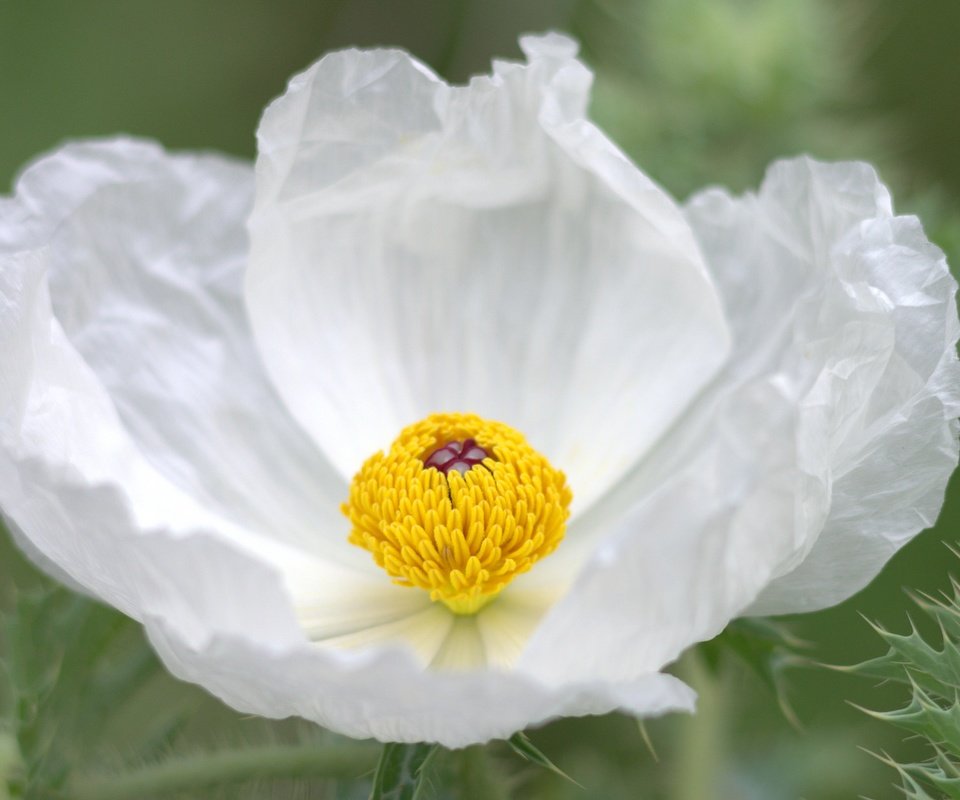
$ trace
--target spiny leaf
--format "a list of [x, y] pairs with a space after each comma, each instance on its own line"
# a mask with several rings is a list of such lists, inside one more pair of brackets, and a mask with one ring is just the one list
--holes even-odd
[[376, 770], [370, 800], [419, 800], [424, 786], [424, 770], [429, 760], [438, 750], [438, 746], [429, 744], [411, 744], [389, 743], [384, 745]]
[[881, 755], [870, 752], [885, 764], [898, 772], [901, 780], [901, 791], [908, 800], [943, 800], [943, 798], [935, 798], [928, 794], [921, 784], [913, 776], [913, 772], [923, 773], [926, 768], [925, 764], [901, 764], [887, 755]]
[[951, 800], [960, 800], [960, 584], [952, 579], [953, 595], [936, 598], [926, 595], [911, 595], [921, 613], [938, 625], [940, 642], [930, 643], [912, 622], [908, 634], [895, 634], [874, 623], [873, 628], [889, 647], [885, 654], [852, 667], [840, 668], [845, 671], [906, 685], [910, 692], [908, 704], [891, 711], [864, 711], [872, 716], [925, 739], [930, 744], [932, 759], [918, 763], [900, 763], [888, 756], [881, 759], [899, 773], [902, 793], [911, 800], [933, 800], [934, 796]]
[[960, 766], [953, 762], [950, 758], [940, 747], [935, 745], [934, 748], [936, 755], [934, 761], [946, 778], [956, 778], [960, 779]]
[[935, 619], [940, 627], [944, 639], [956, 642], [960, 640], [960, 586], [955, 578], [950, 577], [953, 595], [942, 594], [939, 598], [925, 593], [911, 593], [910, 596], [914, 603], [927, 614]]
[[933, 784], [937, 789], [945, 794], [951, 800], [960, 800], [960, 780], [953, 778], [948, 778], [936, 772], [924, 770], [923, 779]]
[[[950, 800], [960, 800], [960, 780], [945, 773], [941, 765], [936, 761], [915, 764], [894, 765], [902, 776], [907, 776], [912, 780], [905, 783], [912, 784], [914, 792], [923, 791], [918, 787], [925, 785], [934, 787]], [[925, 798], [925, 795], [918, 795]]]
[[654, 762], [659, 763], [659, 757], [654, 747], [653, 742], [646, 725], [644, 719], [637, 719], [638, 730], [642, 739]]
[[890, 647], [886, 654], [851, 667], [840, 667], [841, 671], [853, 672], [864, 676], [908, 684], [915, 683], [934, 696], [949, 701], [960, 688], [960, 650], [941, 627], [943, 639], [940, 649], [925, 641], [911, 621], [911, 632], [905, 635], [892, 633], [879, 625], [871, 623], [874, 629]]
[[907, 800], [942, 800], [942, 798], [936, 798], [926, 792], [922, 785], [915, 780], [908, 772], [898, 766], [898, 770], [903, 784], [903, 791]]
[[943, 746], [951, 753], [960, 753], [960, 702], [955, 701], [946, 708], [940, 706], [920, 687], [914, 683], [912, 696], [908, 705], [900, 709], [887, 712], [879, 712], [862, 709], [870, 715], [922, 736], [931, 742]]
[[560, 769], [541, 751], [537, 748], [523, 732], [519, 732], [510, 737], [508, 743], [515, 752], [526, 760], [550, 771], [568, 781], [582, 788], [580, 784]]

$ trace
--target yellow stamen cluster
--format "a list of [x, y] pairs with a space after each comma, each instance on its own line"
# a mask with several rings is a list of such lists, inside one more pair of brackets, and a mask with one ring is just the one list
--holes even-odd
[[[434, 414], [402, 431], [387, 453], [377, 453], [368, 459], [352, 482], [349, 499], [341, 508], [353, 526], [348, 541], [371, 552], [377, 564], [393, 578], [394, 583], [428, 590], [433, 601], [441, 601], [457, 614], [473, 614], [494, 598], [511, 580], [554, 551], [562, 539], [572, 497], [563, 473], [553, 468], [518, 432], [506, 425], [466, 414]], [[440, 447], [472, 438], [490, 456], [463, 473], [453, 469], [447, 473], [423, 463]]]

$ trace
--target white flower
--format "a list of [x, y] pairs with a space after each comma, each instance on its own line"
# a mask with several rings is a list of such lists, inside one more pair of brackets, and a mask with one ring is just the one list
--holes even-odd
[[[869, 166], [796, 160], [774, 164], [758, 194], [737, 198], [711, 188], [679, 208], [584, 117], [591, 76], [562, 36], [523, 39], [528, 64], [495, 63], [492, 75], [452, 88], [402, 51], [332, 53], [297, 78], [263, 116], [256, 168], [211, 155], [169, 155], [151, 144], [122, 139], [67, 146], [26, 170], [13, 198], [0, 201], [0, 503], [22, 546], [48, 571], [140, 620], [172, 673], [204, 686], [238, 709], [272, 717], [300, 715], [351, 736], [462, 745], [502, 736], [547, 718], [622, 709], [642, 716], [693, 707], [693, 692], [660, 669], [738, 615], [803, 611], [833, 604], [865, 586], [891, 554], [935, 519], [957, 455], [956, 284], [915, 218], [894, 216], [888, 193]], [[472, 412], [515, 428], [564, 475], [573, 498], [565, 536], [557, 549], [489, 598], [454, 612], [421, 588], [396, 585], [363, 548], [340, 509], [355, 473], [413, 422], [438, 412]], [[364, 507], [357, 494], [346, 509], [357, 525]], [[554, 521], [566, 514], [560, 487]]]

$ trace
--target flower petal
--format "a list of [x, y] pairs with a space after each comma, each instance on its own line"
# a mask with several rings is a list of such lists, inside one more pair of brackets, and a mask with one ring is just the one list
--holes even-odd
[[[553, 574], [580, 561], [580, 568], [563, 598], [549, 611], [517, 662], [517, 668], [558, 685], [590, 676], [618, 682], [665, 666], [691, 644], [714, 637], [757, 596], [797, 546], [797, 527], [805, 529], [819, 520], [826, 492], [797, 469], [796, 408], [775, 381], [762, 377], [743, 385], [713, 404], [702, 403], [688, 423], [689, 437], [674, 433], [637, 475], [615, 490], [618, 496], [605, 498], [600, 514], [588, 513], [572, 543], [574, 558], [562, 553]], [[687, 452], [679, 464], [661, 451], [677, 447]]]
[[655, 673], [624, 683], [580, 683], [552, 689], [519, 674], [488, 671], [454, 672], [425, 671], [406, 651], [381, 650], [376, 655], [351, 653], [362, 658], [346, 658], [346, 651], [265, 648], [258, 642], [240, 635], [219, 636], [198, 652], [191, 651], [160, 620], [148, 625], [151, 641], [173, 673], [183, 679], [200, 683], [237, 710], [273, 718], [298, 715], [348, 736], [398, 742], [436, 742], [452, 748], [506, 738], [519, 730], [557, 718], [598, 714], [619, 710], [639, 716], [653, 717], [674, 711], [693, 711], [694, 692], [673, 676]]
[[725, 359], [728, 337], [720, 306], [689, 227], [671, 200], [624, 157], [584, 116], [591, 75], [577, 60], [571, 41], [556, 36], [523, 40], [529, 64], [497, 63], [491, 77], [476, 78], [466, 87], [449, 87], [408, 55], [397, 51], [348, 51], [329, 55], [290, 83], [287, 93], [267, 108], [258, 134], [257, 197], [250, 225], [252, 252], [246, 292], [254, 330], [269, 372], [292, 411], [346, 478], [405, 425], [436, 411], [471, 411], [510, 423], [567, 473], [580, 511], [607, 489], [673, 422]]
[[[143, 621], [152, 643], [173, 675], [198, 683], [239, 710], [274, 718], [297, 715], [357, 738], [375, 737], [385, 741], [436, 741], [453, 748], [500, 737], [555, 717], [601, 713], [617, 709], [652, 716], [675, 710], [692, 710], [693, 693], [672, 676], [654, 674], [620, 685], [579, 685], [553, 691], [523, 675], [479, 671], [447, 673], [428, 672], [406, 649], [342, 650], [313, 646], [304, 639], [280, 572], [214, 534], [184, 530], [175, 535], [156, 529], [132, 536], [135, 525], [124, 497], [113, 488], [58, 483], [55, 504], [44, 497], [26, 507], [14, 506], [17, 517], [33, 530], [51, 531], [61, 550], [70, 549], [71, 568], [86, 585], [130, 615]], [[32, 484], [50, 485], [54, 477], [40, 464], [10, 470], [8, 460], [0, 458], [0, 474], [5, 488], [19, 479]]]
[[[0, 208], [0, 402], [0, 504], [30, 552], [74, 583], [142, 622], [166, 664], [175, 674], [198, 683], [239, 708], [273, 717], [299, 715], [351, 735], [409, 741], [432, 740], [455, 746], [503, 735], [554, 716], [604, 712], [616, 708], [653, 714], [692, 706], [692, 692], [673, 678], [655, 675], [615, 686], [585, 685], [561, 691], [548, 689], [528, 677], [478, 671], [438, 674], [426, 670], [406, 648], [374, 646], [350, 651], [308, 641], [303, 623], [311, 602], [322, 604], [325, 617], [313, 621], [329, 630], [344, 629], [369, 612], [369, 607], [351, 608], [338, 620], [332, 612], [331, 594], [347, 605], [370, 589], [372, 578], [310, 559], [302, 552], [246, 529], [216, 513], [214, 500], [204, 506], [144, 456], [103, 383], [63, 330], [77, 318], [54, 318], [47, 279], [64, 257], [59, 240], [81, 217], [56, 214], [49, 225], [39, 213], [38, 175], [60, 175], [43, 197], [69, 211], [78, 195], [98, 203], [90, 185], [110, 186], [131, 173], [149, 186], [151, 177], [125, 161], [163, 157], [153, 148], [123, 143], [76, 147], [35, 167], [30, 190]], [[66, 237], [77, 244], [78, 264], [86, 264], [82, 239]], [[78, 179], [75, 167], [92, 167]], [[105, 209], [122, 210], [106, 200]], [[59, 170], [72, 160], [70, 172]]]
[[[323, 640], [325, 646], [350, 649], [367, 648], [378, 645], [401, 645], [413, 651], [422, 667], [431, 664], [439, 651], [445, 647], [456, 619], [444, 606], [429, 602], [418, 611], [379, 625], [367, 625], [351, 633]], [[470, 666], [483, 666], [483, 661], [475, 662]], [[352, 598], [345, 598], [347, 603], [352, 603]]]
[[32, 166], [18, 183], [17, 195], [0, 226], [0, 248], [42, 260], [54, 315], [65, 335], [104, 388], [124, 430], [153, 468], [201, 505], [241, 526], [262, 531], [312, 552], [342, 551], [345, 560], [355, 555], [341, 544], [346, 526], [337, 509], [346, 487], [289, 416], [263, 373], [248, 328], [240, 292], [247, 245], [244, 223], [251, 203], [252, 175], [248, 167], [214, 156], [170, 156], [154, 145], [127, 140], [71, 145]]
[[[928, 241], [917, 218], [894, 216], [888, 192], [870, 166], [855, 163], [827, 164], [801, 158], [772, 166], [758, 196], [735, 199], [715, 190], [692, 199], [689, 211], [735, 321], [735, 336], [759, 354], [770, 344], [769, 330], [779, 327], [794, 337], [778, 356], [783, 368], [791, 363], [806, 392], [801, 402], [802, 467], [830, 484], [830, 511], [823, 525], [810, 531], [791, 570], [766, 589], [748, 613], [767, 614], [814, 610], [839, 602], [865, 586], [895, 552], [922, 529], [932, 526], [942, 505], [946, 484], [958, 460], [956, 416], [960, 413], [960, 371], [956, 356], [958, 329], [956, 286], [941, 251]], [[777, 308], [789, 302], [796, 308], [790, 319], [778, 318]]]
[[[184, 638], [182, 625], [168, 609], [159, 608], [145, 622], [152, 642], [174, 675], [201, 684], [239, 710], [274, 718], [299, 715], [349, 736], [408, 742], [431, 741], [453, 748], [507, 736], [523, 728], [557, 717], [603, 713], [618, 709], [646, 717], [677, 710], [692, 710], [693, 692], [674, 677], [656, 673], [621, 683], [584, 682], [552, 689], [521, 673], [486, 670], [424, 670], [419, 658], [405, 648], [382, 647], [364, 650], [346, 650], [315, 646], [297, 646], [226, 630], [202, 640]], [[238, 580], [255, 578], [260, 602], [271, 608], [282, 604], [280, 580], [263, 574], [254, 577], [234, 569], [238, 582], [231, 591], [245, 592]], [[201, 582], [199, 572], [186, 569], [173, 578], [188, 607]]]
[[[316, 562], [304, 551], [283, 545], [280, 538], [244, 528], [197, 501], [197, 496], [175, 485], [138, 448], [97, 375], [72, 346], [52, 312], [48, 278], [59, 254], [57, 243], [44, 237], [70, 227], [67, 221], [52, 214], [55, 223], [45, 227], [38, 211], [36, 192], [27, 192], [15, 203], [5, 203], [0, 226], [4, 250], [0, 250], [0, 388], [0, 504], [23, 548], [54, 574], [140, 619], [141, 615], [127, 574], [129, 565], [115, 555], [115, 544], [102, 539], [95, 501], [109, 486], [122, 492], [133, 520], [127, 534], [131, 538], [157, 527], [177, 533], [202, 528], [234, 547], [239, 547], [289, 571], [291, 588], [298, 570], [308, 569], [333, 592], [359, 590], [374, 578], [365, 572]], [[52, 170], [81, 154], [74, 150], [39, 164], [37, 171]], [[102, 151], [99, 166], [104, 167], [111, 149], [127, 152], [128, 144], [94, 146]], [[75, 173], [71, 181], [60, 180], [51, 185], [57, 190], [83, 188]], [[91, 175], [110, 175], [112, 170], [104, 168]]]
[[[5, 451], [0, 451], [0, 500], [50, 557], [68, 565], [76, 579], [128, 614], [142, 621], [153, 644], [171, 673], [201, 685], [239, 710], [274, 718], [298, 715], [350, 736], [395, 741], [437, 741], [451, 748], [508, 736], [513, 732], [555, 717], [601, 713], [617, 709], [652, 716], [676, 710], [692, 710], [693, 692], [671, 676], [654, 674], [621, 684], [589, 684], [549, 689], [529, 677], [486, 670], [438, 673], [429, 671], [406, 648], [338, 649], [308, 643], [293, 609], [284, 573], [217, 533], [194, 530], [138, 530], [126, 496], [113, 487], [73, 483], [70, 473], [59, 475], [42, 461], [20, 463], [13, 469]], [[50, 486], [48, 493], [23, 491], [24, 487]]]
[[[865, 585], [897, 548], [935, 519], [949, 475], [957, 464], [956, 418], [960, 380], [955, 351], [958, 327], [953, 282], [940, 252], [927, 242], [915, 218], [893, 217], [888, 195], [870, 167], [860, 164], [826, 165], [802, 158], [773, 166], [758, 196], [735, 199], [716, 189], [693, 198], [688, 210], [727, 307], [735, 347], [724, 370], [672, 433], [599, 505], [578, 520], [573, 555], [581, 557], [591, 541], [602, 542], [565, 597], [551, 610], [518, 663], [519, 667], [560, 682], [588, 674], [616, 679], [661, 667], [692, 643], [714, 636], [737, 614], [801, 611], [837, 603]], [[556, 563], [574, 562], [560, 551]], [[560, 663], [554, 653], [570, 653]]]

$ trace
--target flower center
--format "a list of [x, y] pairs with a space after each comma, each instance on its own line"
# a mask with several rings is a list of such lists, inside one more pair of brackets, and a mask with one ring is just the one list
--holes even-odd
[[447, 475], [452, 469], [462, 474], [484, 461], [489, 455], [486, 450], [479, 446], [474, 439], [468, 439], [462, 442], [451, 442], [436, 450], [424, 460], [425, 467], [434, 467]]
[[351, 483], [349, 499], [341, 508], [353, 526], [348, 541], [371, 552], [376, 563], [386, 571], [396, 584], [428, 590], [433, 601], [442, 602], [457, 614], [474, 614], [498, 595], [509, 582], [555, 550], [562, 540], [572, 495], [564, 477], [515, 430], [506, 425], [466, 414], [435, 414], [403, 430], [387, 452], [369, 457]]

